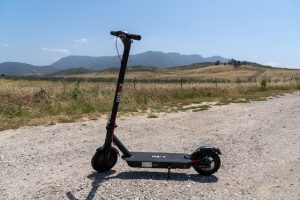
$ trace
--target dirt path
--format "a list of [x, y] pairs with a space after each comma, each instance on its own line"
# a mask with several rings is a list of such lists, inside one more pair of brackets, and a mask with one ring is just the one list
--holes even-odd
[[132, 150], [179, 152], [189, 152], [205, 144], [219, 147], [224, 154], [221, 158], [222, 165], [218, 173], [209, 177], [200, 177], [193, 169], [187, 170], [172, 170], [170, 182], [166, 180], [166, 170], [160, 169], [153, 170], [130, 168], [120, 159], [112, 172], [104, 174], [95, 173], [90, 166], [90, 160], [97, 147], [102, 144], [105, 134], [105, 120], [91, 121], [80, 123], [60, 124], [46, 127], [44, 126], [28, 127], [0, 132], [0, 199], [102, 199], [152, 199], [300, 199], [300, 92], [265, 101], [246, 104], [234, 104], [212, 108], [208, 111], [162, 114], [157, 119], [150, 119], [143, 116], [127, 117], [118, 121], [117, 135]]

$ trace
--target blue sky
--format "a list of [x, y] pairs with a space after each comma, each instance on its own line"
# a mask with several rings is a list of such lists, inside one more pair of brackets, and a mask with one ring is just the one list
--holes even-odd
[[87, 55], [92, 56], [115, 55], [115, 51], [113, 37], [108, 34], [112, 30], [126, 30], [133, 33], [138, 33], [142, 35], [142, 40], [134, 43], [132, 54], [153, 50], [167, 52], [178, 52], [184, 54], [200, 54], [204, 56], [211, 56], [216, 55], [278, 66], [300, 68], [300, 0], [147, 0], [88, 0], [84, 1], [72, 0], [0, 0], [0, 62], [11, 61], [25, 62], [30, 64], [43, 65], [48, 65], [65, 56], [72, 55]]

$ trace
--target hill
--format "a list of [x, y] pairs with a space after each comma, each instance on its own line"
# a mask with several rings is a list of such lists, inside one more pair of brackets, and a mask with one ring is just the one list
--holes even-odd
[[[273, 81], [289, 81], [291, 78], [295, 80], [300, 80], [300, 70], [293, 69], [275, 68], [254, 63], [247, 63], [246, 65], [242, 65], [238, 67], [231, 65], [223, 65], [225, 64], [216, 65], [213, 63], [206, 62], [208, 63], [198, 63], [190, 65], [176, 67], [164, 68], [147, 67], [141, 66], [129, 67], [126, 74], [126, 79], [149, 80], [155, 80], [186, 79], [192, 80], [213, 81], [241, 81], [245, 82], [266, 79]], [[65, 77], [80, 78], [105, 78], [109, 79], [113, 78], [117, 78], [118, 74], [118, 69], [108, 69], [102, 71], [68, 75]]]
[[87, 68], [80, 67], [82, 68], [74, 68], [63, 70], [58, 71], [50, 74], [47, 74], [47, 76], [66, 76], [78, 74], [82, 74], [94, 72], [94, 71], [86, 69]]
[[0, 63], [0, 74], [9, 75], [25, 76], [32, 75], [39, 75], [53, 73], [53, 72], [58, 70], [57, 68], [48, 66], [37, 66], [24, 63], [14, 62], [3, 62], [5, 63]]
[[[194, 63], [209, 62], [214, 62], [218, 60], [222, 62], [228, 61], [229, 59], [218, 56], [209, 57], [205, 58], [200, 55], [184, 55], [177, 53], [166, 53], [154, 51], [148, 51], [143, 53], [132, 55], [130, 55], [128, 62], [128, 66], [135, 66], [139, 65], [144, 66], [153, 66], [161, 68], [165, 68], [169, 67], [187, 65]], [[83, 56], [69, 56], [62, 58], [56, 62], [50, 65], [57, 68], [64, 69], [83, 67], [88, 69], [97, 70], [101, 70], [109, 68], [114, 68], [119, 67], [120, 63], [118, 56], [103, 56], [99, 57]]]
[[[77, 56], [74, 55], [70, 56], [64, 57], [48, 66], [37, 66], [24, 63], [14, 62], [5, 62], [0, 64], [0, 74], [19, 76], [43, 75], [47, 74], [51, 74], [57, 72], [66, 74], [73, 73], [79, 69], [86, 69], [92, 71], [96, 71], [108, 69], [113, 68], [118, 68], [120, 64], [119, 58], [116, 56], [102, 56], [98, 57], [84, 56]], [[218, 60], [222, 62], [228, 61], [229, 59], [218, 56], [209, 57], [205, 58], [200, 55], [182, 55], [178, 53], [166, 53], [154, 51], [149, 51], [139, 54], [131, 55], [128, 62], [128, 66], [154, 66], [160, 68], [164, 68], [177, 66], [188, 65], [194, 63], [210, 62], [214, 62]], [[70, 71], [64, 71], [64, 70], [73, 69]]]

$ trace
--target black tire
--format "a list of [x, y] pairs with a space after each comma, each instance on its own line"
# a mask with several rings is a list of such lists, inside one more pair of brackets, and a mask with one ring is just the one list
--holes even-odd
[[219, 167], [220, 169], [221, 161], [219, 155], [216, 153], [211, 153], [213, 152], [209, 153], [208, 153], [201, 158], [198, 159], [208, 159], [210, 162], [210, 167], [205, 167], [198, 165], [200, 164], [195, 163], [194, 162], [193, 167], [200, 175], [207, 176], [211, 175], [218, 171]]
[[105, 151], [101, 146], [101, 148], [97, 150], [93, 157], [92, 156], [91, 164], [94, 170], [95, 170], [98, 172], [103, 173], [108, 171], [112, 168], [113, 168], [117, 161], [118, 157], [118, 152], [116, 148], [112, 147], [110, 149]]

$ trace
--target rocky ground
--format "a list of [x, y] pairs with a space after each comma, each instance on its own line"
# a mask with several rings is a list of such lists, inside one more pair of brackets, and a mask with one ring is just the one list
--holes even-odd
[[192, 168], [188, 170], [172, 170], [171, 179], [167, 180], [166, 169], [147, 169], [129, 168], [120, 157], [112, 171], [104, 174], [100, 174], [93, 171], [90, 165], [90, 160], [96, 148], [104, 142], [106, 119], [78, 123], [60, 124], [49, 126], [26, 127], [15, 130], [0, 131], [0, 199], [150, 199], [295, 199], [300, 200], [300, 92], [263, 101], [244, 104], [234, 104], [222, 106], [216, 106], [206, 111], [196, 112], [185, 112], [166, 114], [159, 114], [159, 117], [154, 119], [143, 116], [124, 117], [118, 120], [117, 136], [132, 150], [141, 151], [190, 152], [202, 145], [212, 145], [220, 148], [223, 154], [221, 157], [222, 165], [219, 171], [213, 175], [208, 177], [199, 176]]

